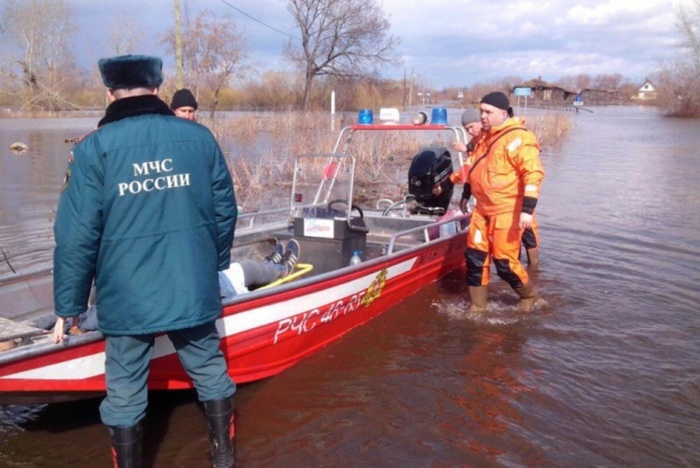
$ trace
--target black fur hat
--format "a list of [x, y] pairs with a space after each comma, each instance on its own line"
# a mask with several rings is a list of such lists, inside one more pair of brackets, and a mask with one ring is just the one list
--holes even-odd
[[126, 55], [116, 57], [100, 59], [98, 63], [103, 82], [107, 88], [114, 89], [121, 89], [146, 88], [158, 87], [163, 83], [162, 66], [162, 61], [159, 57], [136, 55]]

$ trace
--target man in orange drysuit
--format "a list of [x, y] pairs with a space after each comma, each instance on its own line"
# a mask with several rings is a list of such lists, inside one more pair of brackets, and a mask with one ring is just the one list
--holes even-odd
[[539, 158], [539, 147], [536, 137], [512, 117], [512, 109], [506, 95], [500, 92], [492, 92], [483, 97], [480, 104], [480, 120], [482, 132], [474, 141], [470, 167], [464, 188], [463, 199], [473, 195], [477, 202], [471, 219], [466, 254], [468, 282], [472, 302], [469, 311], [484, 311], [487, 306], [487, 287], [489, 280], [489, 268], [492, 259], [499, 277], [508, 282], [519, 296], [518, 308], [530, 311], [539, 296], [519, 258], [521, 240], [524, 230], [532, 228], [533, 216], [544, 174]]
[[[472, 162], [473, 150], [479, 138], [486, 137], [487, 133], [482, 133], [482, 126], [480, 120], [480, 113], [475, 109], [466, 109], [461, 116], [461, 121], [471, 139], [467, 144], [460, 141], [455, 141], [453, 146], [456, 151], [460, 151], [468, 155], [464, 162], [464, 170], [467, 171]], [[539, 266], [539, 241], [538, 224], [535, 217], [533, 217], [531, 228], [526, 228], [523, 232], [521, 240], [521, 244], [525, 251], [527, 258], [529, 272], [533, 272], [537, 270]], [[460, 203], [460, 208], [464, 213], [468, 213], [468, 203], [472, 192], [463, 192], [463, 197]], [[450, 179], [453, 184], [461, 183], [462, 174], [458, 171], [450, 175]], [[520, 117], [514, 117], [521, 125], [525, 125], [525, 120]]]

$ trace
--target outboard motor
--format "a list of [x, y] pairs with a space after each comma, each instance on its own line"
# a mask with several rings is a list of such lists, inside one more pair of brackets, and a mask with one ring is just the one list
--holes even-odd
[[[409, 194], [415, 196], [417, 203], [414, 213], [433, 214], [444, 214], [448, 208], [453, 194], [454, 186], [449, 177], [452, 172], [452, 161], [450, 153], [446, 147], [436, 147], [423, 148], [413, 159], [409, 169], [408, 179], [409, 185]], [[433, 195], [433, 189], [438, 185], [442, 185], [442, 192], [437, 196]]]

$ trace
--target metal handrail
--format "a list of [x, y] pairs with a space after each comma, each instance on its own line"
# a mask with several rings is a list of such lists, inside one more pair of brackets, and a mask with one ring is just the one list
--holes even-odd
[[428, 230], [432, 228], [436, 228], [439, 230], [440, 226], [451, 223], [455, 224], [456, 232], [464, 231], [465, 229], [461, 224], [461, 220], [469, 219], [470, 214], [463, 214], [448, 219], [428, 224], [429, 225], [415, 227], [393, 234], [390, 238], [386, 254], [391, 255], [394, 251], [394, 245], [398, 239], [407, 235], [422, 231], [424, 235], [423, 243], [427, 243], [439, 239], [439, 236], [431, 240]]
[[355, 158], [348, 154], [320, 153], [315, 153], [311, 154], [304, 154], [296, 156], [292, 192], [293, 195], [297, 186], [297, 175], [301, 158], [328, 158], [327, 165], [337, 161], [339, 163], [335, 168], [332, 175], [329, 180], [321, 179], [315, 195], [313, 203], [309, 205], [295, 205], [294, 196], [291, 197], [290, 204], [290, 215], [297, 209], [301, 207], [312, 206], [318, 206], [329, 201], [329, 198], [334, 186], [343, 160], [348, 160], [350, 168], [350, 177], [348, 185], [349, 187], [347, 195], [348, 204], [348, 209], [345, 218], [346, 222], [350, 224], [353, 194], [354, 178]]
[[[454, 126], [438, 124], [439, 125], [421, 125], [389, 124], [374, 124], [370, 125], [356, 124], [355, 125], [347, 126], [341, 130], [334, 147], [333, 153], [338, 155], [346, 153], [355, 131], [445, 131], [452, 132], [456, 140], [465, 144], [469, 141], [467, 135], [465, 128], [461, 126]], [[453, 171], [460, 171], [464, 163], [463, 153], [458, 151], [458, 166], [456, 168], [453, 160]], [[342, 153], [338, 152], [342, 140], [346, 132], [349, 132], [346, 137]]]

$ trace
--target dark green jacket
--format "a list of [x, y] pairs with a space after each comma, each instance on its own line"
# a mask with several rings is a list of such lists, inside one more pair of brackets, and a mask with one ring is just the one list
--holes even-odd
[[173, 116], [166, 104], [153, 95], [117, 100], [109, 106], [100, 127], [74, 146], [66, 174], [66, 181], [59, 201], [54, 229], [56, 242], [54, 258], [54, 297], [57, 316], [74, 317], [85, 311], [93, 277], [96, 283], [99, 328], [103, 333], [113, 335], [135, 335], [187, 328], [214, 321], [221, 313], [217, 270], [228, 269], [237, 211], [232, 180], [222, 153], [211, 132], [205, 126]]

